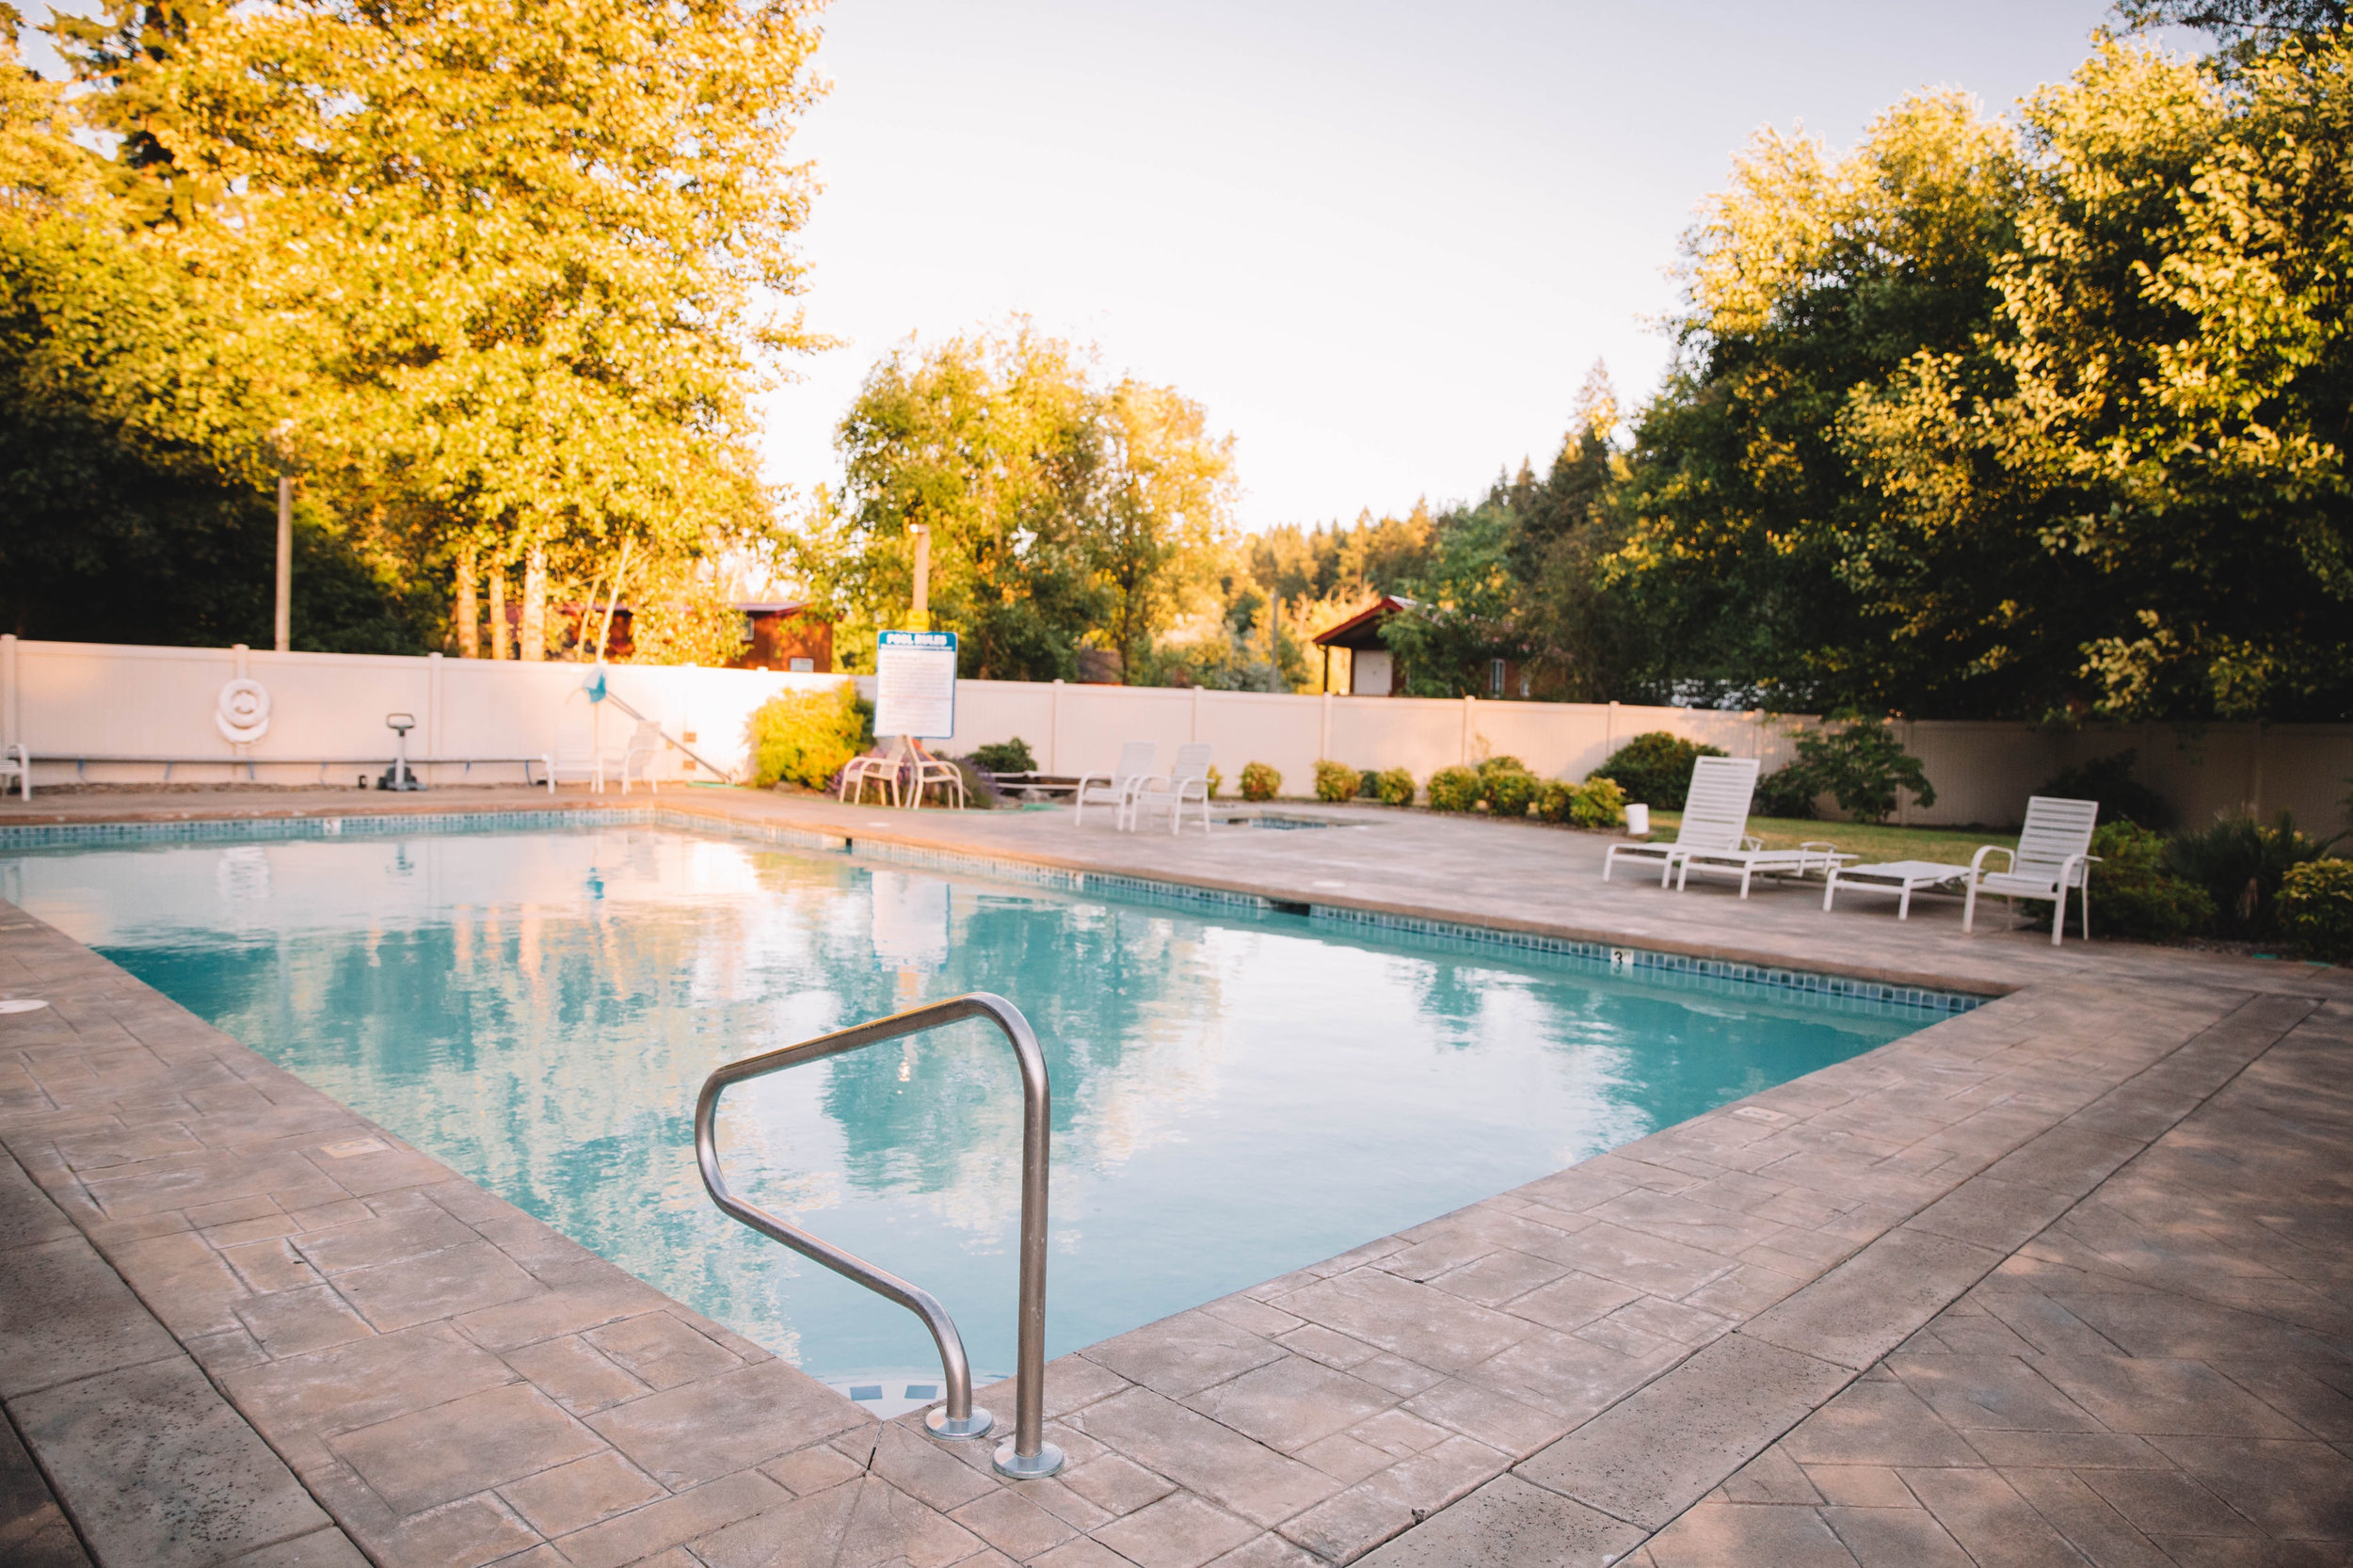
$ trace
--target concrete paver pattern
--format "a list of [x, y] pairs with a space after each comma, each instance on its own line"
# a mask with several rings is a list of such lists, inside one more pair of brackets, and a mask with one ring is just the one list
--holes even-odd
[[[2086, 1348], [1944, 1349], [2025, 1267], [2063, 1267], [2105, 1279], [2156, 1268], [2144, 1236], [2185, 1210], [2172, 1194], [2106, 1205], [2191, 1130], [2176, 1128], [2291, 1032], [2336, 1035], [2341, 975], [2021, 936], [1962, 944], [1930, 918], [1898, 926], [1771, 898], [1601, 887], [1601, 840], [1508, 825], [1396, 818], [1381, 830], [1239, 832], [1173, 845], [1074, 834], [1056, 813], [918, 819], [696, 791], [700, 810], [1260, 890], [1289, 901], [1353, 878], [1367, 905], [1551, 929], [1668, 932], [1675, 949], [2020, 989], [2004, 1000], [1327, 1262], [1059, 1359], [1048, 1371], [1049, 1431], [1071, 1468], [1045, 1482], [1007, 1483], [904, 1421], [880, 1425], [759, 1348], [712, 1325], [281, 1072], [76, 945], [0, 905], [0, 995], [39, 995], [53, 1008], [0, 1018], [0, 1133], [31, 1186], [18, 1255], [57, 1255], [47, 1272], [10, 1268], [0, 1394], [100, 1561], [335, 1560], [355, 1543], [377, 1562], [1231, 1567], [1349, 1561], [1598, 1563], [1757, 1518], [1740, 1560], [1811, 1560], [1837, 1511], [1880, 1508], [1892, 1541], [1969, 1538], [1952, 1521], [1996, 1516], [1987, 1479], [2029, 1496], [1997, 1460], [1884, 1464], [1920, 1507], [1743, 1492], [1811, 1462], [1782, 1453], [1814, 1424], [1901, 1390], [1972, 1452], [1924, 1358], [2006, 1354], [2103, 1422], [2134, 1400], [2186, 1394], [2130, 1374], [2047, 1369], [2028, 1355], [2090, 1365]], [[2318, 1253], [2342, 1216], [2343, 1192], [2298, 1176], [2260, 1214], [2218, 1209], [2201, 1234], [2256, 1224]], [[2297, 1432], [2142, 1432], [2119, 1415], [2108, 1438], [2298, 1445], [2296, 1474], [2330, 1486], [2307, 1419], [2216, 1364], [2213, 1376], [2297, 1425]], [[2282, 1318], [2290, 1288], [2324, 1297], [2339, 1284], [2210, 1252], [2201, 1266], [2245, 1295], [2209, 1302], [2254, 1317]], [[173, 1492], [153, 1478], [208, 1472], [226, 1500], [205, 1532], [170, 1528]], [[2320, 1120], [2301, 1146], [2308, 1170], [2342, 1176], [2344, 1130]], [[2220, 1467], [2240, 1448], [2169, 1461], [2241, 1511]], [[2122, 1320], [2050, 1297], [2125, 1356]], [[2037, 1251], [2083, 1232], [2108, 1272]], [[2314, 1345], [2340, 1331], [2317, 1310], [2293, 1322]], [[2153, 1543], [2260, 1538], [2144, 1531]]]
[[2338, 1003], [2307, 1022], [1848, 1388], [1662, 1531], [1630, 1560], [1648, 1568], [1701, 1563], [1942, 1564], [2027, 1562], [2115, 1564], [2353, 1562], [2353, 1013]]

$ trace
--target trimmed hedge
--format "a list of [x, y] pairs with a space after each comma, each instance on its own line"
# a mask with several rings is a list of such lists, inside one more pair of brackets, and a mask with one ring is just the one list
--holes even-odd
[[2287, 871], [2276, 902], [2281, 930], [2316, 956], [2337, 962], [2353, 961], [2353, 860], [2331, 857], [2302, 862]]
[[1316, 795], [1319, 800], [1331, 803], [1343, 803], [1354, 799], [1359, 792], [1360, 777], [1358, 771], [1345, 764], [1326, 760], [1317, 760], [1314, 768]]
[[1681, 810], [1687, 803], [1693, 763], [1700, 756], [1726, 756], [1721, 749], [1689, 741], [1664, 730], [1640, 734], [1617, 748], [1602, 765], [1587, 775], [1588, 781], [1604, 777], [1613, 780], [1628, 797], [1663, 810]]
[[1479, 774], [1471, 768], [1455, 766], [1439, 770], [1430, 780], [1428, 791], [1430, 808], [1442, 811], [1465, 812], [1474, 808], [1481, 797], [1482, 786]]

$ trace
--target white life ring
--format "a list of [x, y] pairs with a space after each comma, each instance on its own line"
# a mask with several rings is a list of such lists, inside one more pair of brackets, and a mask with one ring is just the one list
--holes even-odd
[[269, 728], [271, 702], [266, 689], [254, 680], [240, 678], [227, 682], [219, 692], [215, 717], [216, 726], [225, 738], [233, 744], [252, 744], [265, 736]]

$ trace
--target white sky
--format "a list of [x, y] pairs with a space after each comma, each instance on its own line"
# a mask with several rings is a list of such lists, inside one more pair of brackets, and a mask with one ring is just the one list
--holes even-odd
[[807, 232], [810, 325], [849, 341], [770, 402], [767, 456], [774, 479], [805, 485], [835, 474], [830, 433], [868, 366], [910, 331], [938, 337], [1027, 311], [1048, 330], [1097, 344], [1107, 369], [1176, 386], [1237, 436], [1245, 526], [1320, 520], [1470, 495], [1523, 456], [1549, 459], [1589, 364], [1602, 357], [1629, 402], [1656, 387], [1669, 346], [1652, 325], [1673, 305], [1676, 243], [1703, 195], [1722, 185], [1733, 152], [1767, 122], [1849, 144], [1877, 111], [1922, 86], [1961, 86], [1999, 110], [2078, 63], [2105, 0], [1613, 4], [1459, 0], [1449, 5], [1096, 0], [837, 0], [818, 60], [835, 88], [802, 133], [824, 187]]
[[1468, 496], [1523, 456], [1547, 460], [1590, 363], [1603, 357], [1629, 403], [1655, 388], [1669, 347], [1652, 324], [1673, 306], [1677, 237], [1758, 126], [1803, 127], [1843, 147], [1885, 105], [1921, 87], [1960, 86], [1997, 109], [2073, 69], [2106, 0], [1980, 0], [1969, 6], [1849, 0], [1393, 4], [1256, 0], [835, 0], [817, 58], [833, 89], [798, 137], [824, 186], [806, 234], [809, 325], [848, 344], [801, 365], [803, 379], [766, 403], [769, 476], [806, 488], [837, 473], [830, 433], [869, 366], [911, 331], [936, 338], [1028, 312], [1046, 330], [1096, 344], [1106, 369], [1176, 386], [1237, 436], [1245, 526], [1323, 520]]

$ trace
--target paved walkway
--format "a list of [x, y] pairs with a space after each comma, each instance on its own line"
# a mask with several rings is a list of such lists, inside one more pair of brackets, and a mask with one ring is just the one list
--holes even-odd
[[1775, 1563], [1836, 1565], [2343, 1563], [2353, 1560], [2353, 1175], [2345, 1155], [2353, 1146], [2353, 1016], [2340, 1004], [2307, 1021], [1900, 1347], [1651, 1541], [1636, 1564]]
[[[1059, 1359], [1048, 1373], [1049, 1433], [1073, 1458], [1056, 1480], [1010, 1485], [901, 1421], [880, 1425], [770, 1355], [670, 1302], [291, 1078], [64, 937], [0, 904], [0, 991], [56, 1004], [0, 1019], [0, 1135], [30, 1182], [0, 1165], [0, 1397], [99, 1562], [420, 1562], [757, 1564], [1298, 1568], [1320, 1561], [1596, 1563], [1645, 1549], [1656, 1562], [1781, 1560], [1826, 1545], [1883, 1561], [1856, 1523], [1871, 1508], [1896, 1541], [1955, 1537], [1983, 1562], [2008, 1560], [1997, 1486], [2049, 1517], [2077, 1484], [2125, 1518], [2123, 1470], [2070, 1448], [2048, 1470], [1968, 1424], [2013, 1386], [1987, 1368], [2006, 1355], [2126, 1438], [2150, 1421], [2078, 1388], [2161, 1388], [2185, 1356], [2072, 1384], [2086, 1346], [2035, 1337], [2048, 1320], [1998, 1304], [2040, 1291], [2129, 1359], [2161, 1357], [2166, 1340], [2143, 1340], [2038, 1271], [2063, 1267], [2302, 1330], [2270, 1372], [2209, 1368], [2284, 1423], [2209, 1435], [2294, 1447], [2300, 1512], [2234, 1500], [2223, 1448], [2146, 1440], [2254, 1528], [2340, 1558], [2347, 1488], [2320, 1448], [2342, 1330], [2312, 1306], [2338, 1279], [2283, 1260], [2327, 1255], [2345, 1214], [2341, 1055], [2349, 988], [2342, 972], [1999, 935], [1966, 943], [1932, 911], [1902, 925], [1869, 906], [1826, 918], [1804, 897], [1600, 886], [1594, 836], [1390, 814], [1357, 832], [1237, 830], [1181, 844], [1074, 828], [1058, 813], [915, 817], [697, 790], [661, 802], [861, 836], [1228, 886], [1887, 975], [2017, 988], [1998, 1002], [1347, 1256]], [[1900, 1432], [1953, 1432], [1977, 1460], [1884, 1461], [1916, 1508], [1805, 1446], [1862, 1408]], [[2304, 1560], [2175, 1548], [2278, 1544], [2152, 1520], [2137, 1528], [2179, 1560]], [[2237, 1198], [2207, 1172], [2181, 1200], [2182, 1170], [2270, 1133]], [[1965, 1331], [1991, 1313], [2028, 1348], [1988, 1349]], [[1934, 1356], [1979, 1358], [1930, 1391]], [[1919, 1415], [1886, 1401], [1918, 1385]]]

